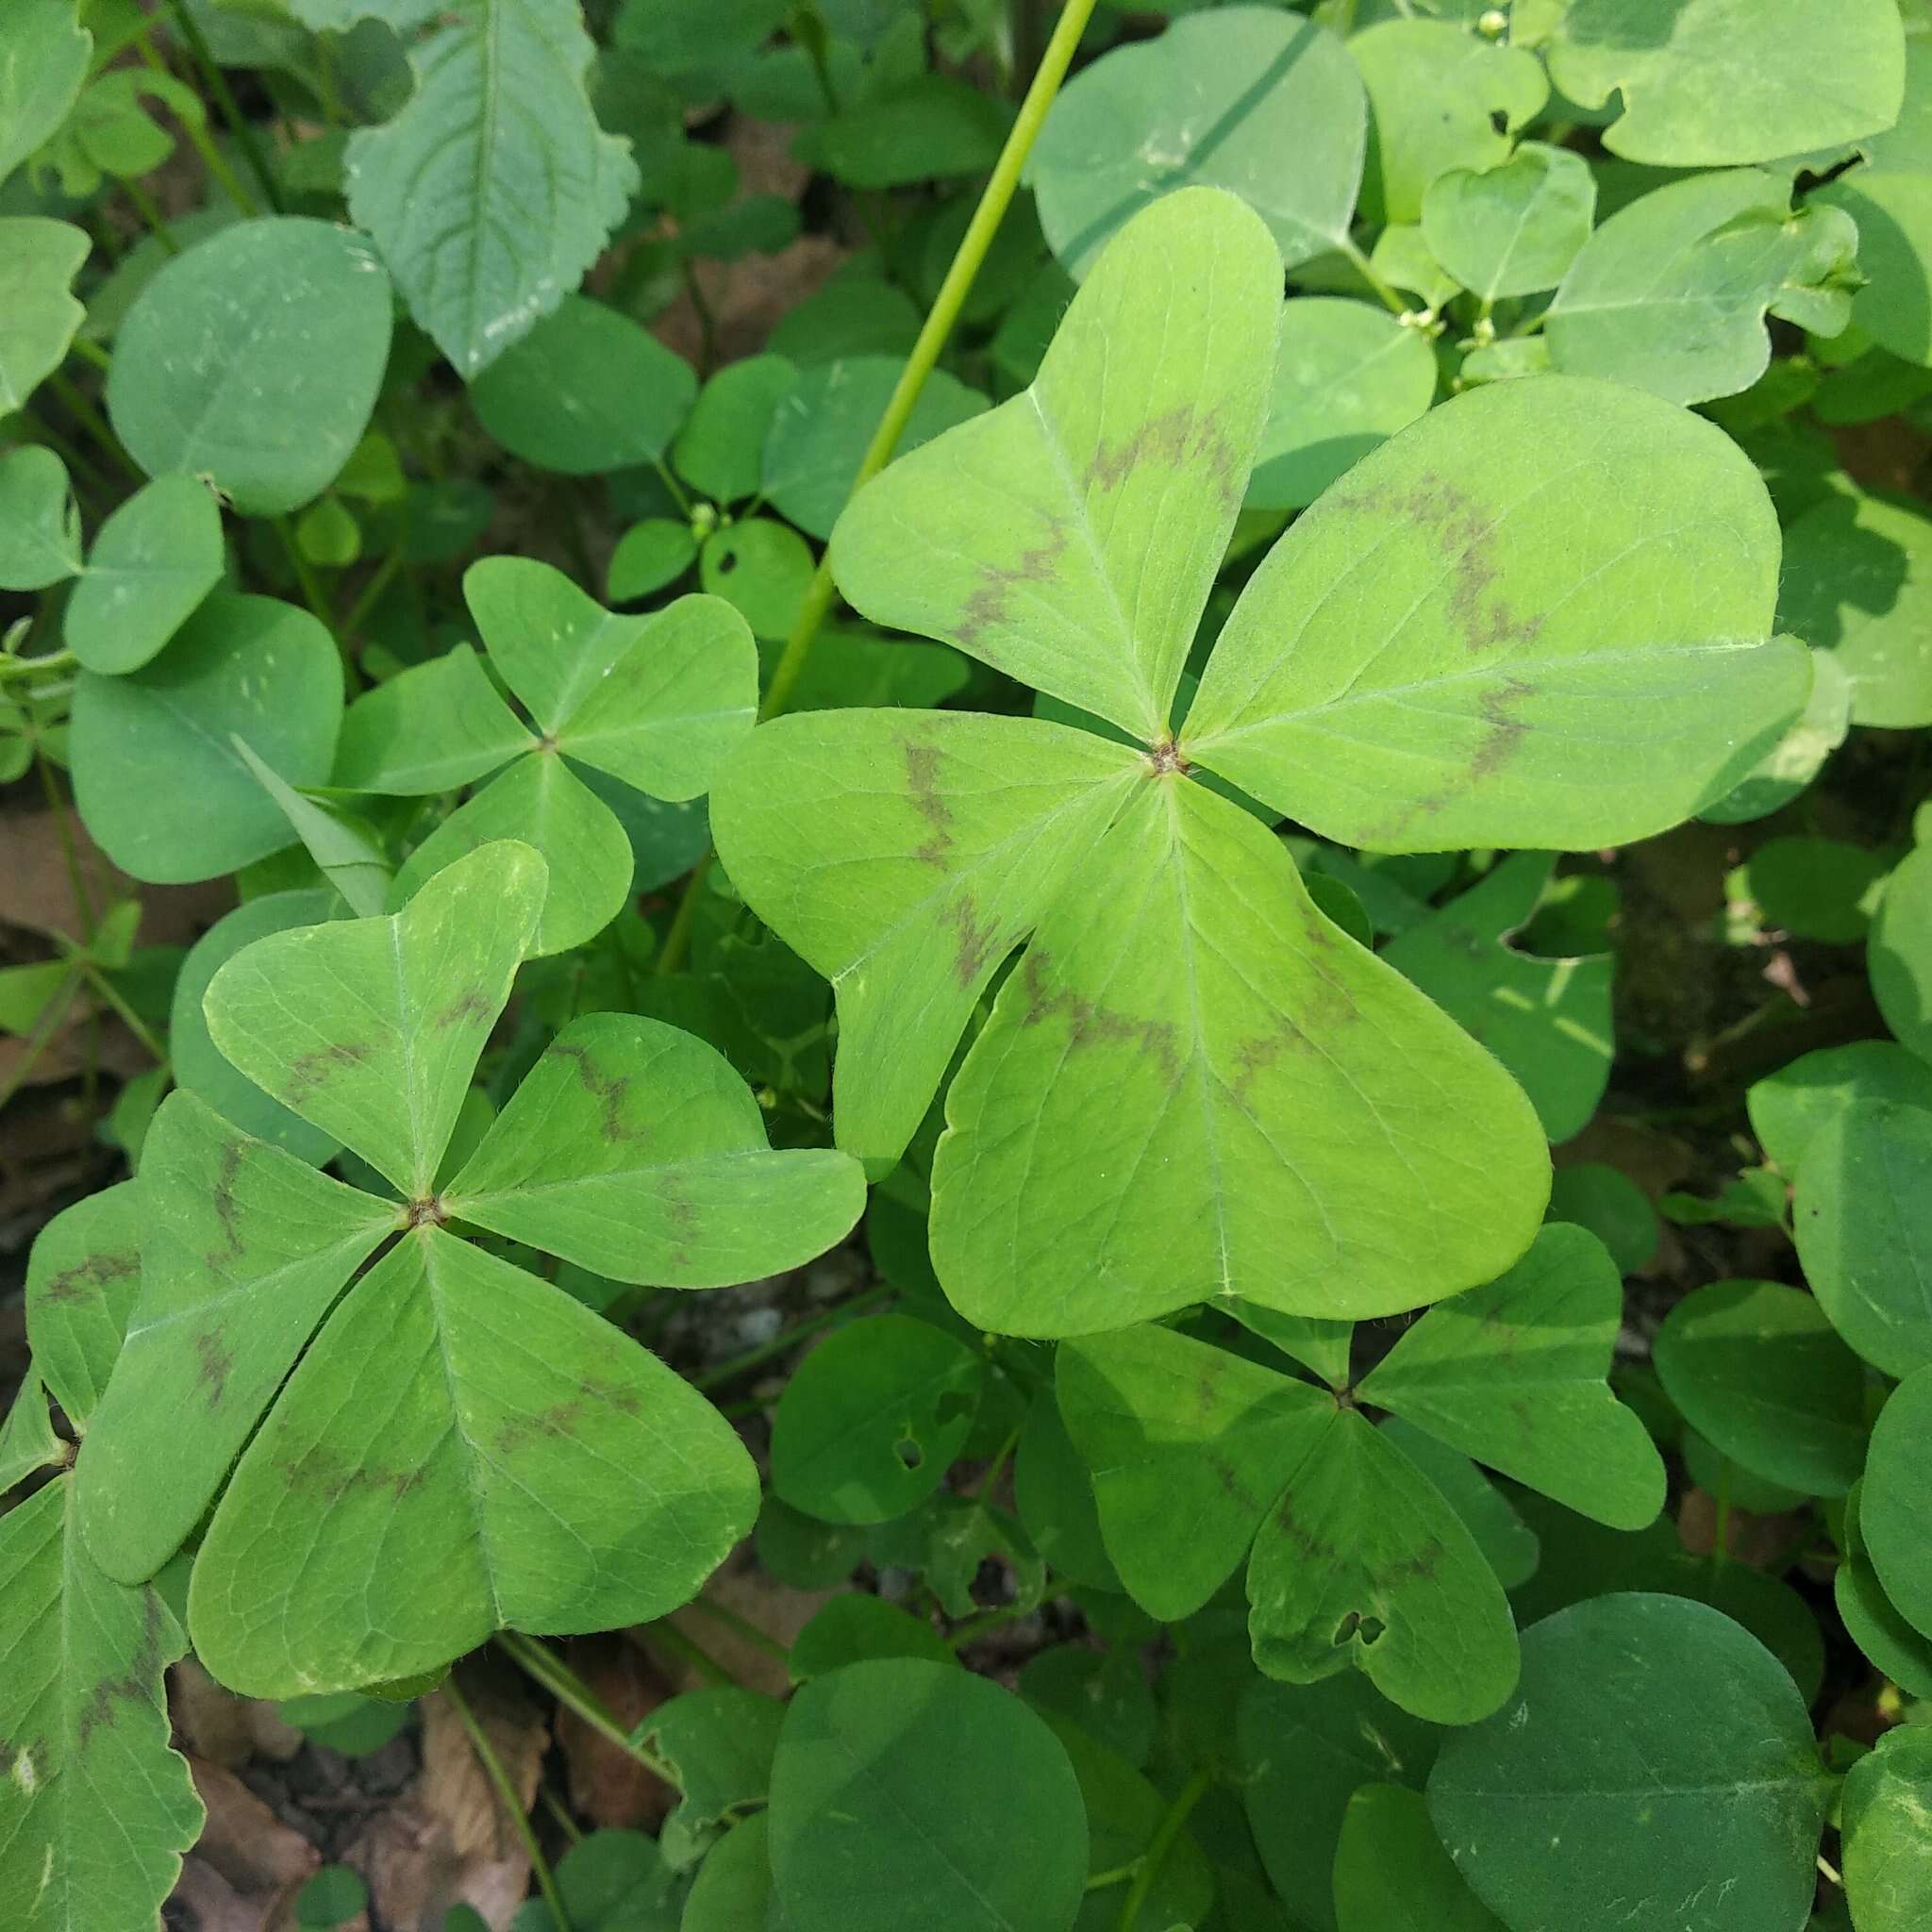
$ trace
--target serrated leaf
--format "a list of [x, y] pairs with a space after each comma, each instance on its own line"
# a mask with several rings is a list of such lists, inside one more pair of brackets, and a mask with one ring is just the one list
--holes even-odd
[[75, 0], [54, 0], [48, 5], [21, 5], [11, 8], [4, 47], [0, 47], [0, 181], [59, 129], [78, 95], [89, 70], [94, 37], [79, 25]]
[[34, 591], [76, 575], [82, 567], [80, 525], [64, 464], [55, 452], [40, 444], [23, 444], [0, 454], [0, 590]]
[[1664, 1468], [1638, 1415], [1616, 1401], [1605, 1380], [1622, 1317], [1622, 1282], [1614, 1263], [1594, 1237], [1566, 1223], [1545, 1226], [1521, 1262], [1495, 1281], [1436, 1306], [1405, 1334], [1359, 1387], [1362, 1399], [1396, 1412], [1470, 1456], [1613, 1527], [1635, 1529], [1654, 1520], [1664, 1501]]
[[[86, 312], [69, 288], [92, 245], [85, 231], [66, 223], [36, 216], [0, 217], [0, 413], [12, 413], [23, 407], [42, 379], [58, 368]], [[6, 107], [0, 102], [0, 176], [8, 172], [4, 152], [7, 140]], [[24, 31], [25, 16], [8, 19], [8, 40]], [[0, 64], [21, 57], [11, 48], [0, 55]]]
[[192, 476], [166, 475], [155, 478], [116, 508], [100, 527], [63, 615], [63, 638], [82, 664], [91, 671], [115, 675], [138, 669], [162, 649], [223, 577], [225, 560], [219, 510], [208, 488]]
[[1480, 171], [1461, 167], [1441, 175], [1427, 185], [1421, 210], [1422, 233], [1433, 254], [1458, 283], [1488, 303], [1556, 288], [1591, 235], [1596, 201], [1596, 184], [1583, 157], [1564, 148], [1524, 142], [1508, 160]]
[[1678, 1597], [1619, 1593], [1585, 1602], [1539, 1623], [1524, 1639], [1523, 1676], [1515, 1697], [1483, 1724], [1446, 1740], [1428, 1783], [1429, 1814], [1466, 1882], [1508, 1925], [1560, 1924], [1568, 1932], [1609, 1932], [1659, 1909], [1696, 1932], [1751, 1932], [1800, 1924], [1814, 1890], [1816, 1853], [1828, 1793], [1803, 1699], [1783, 1669], [1759, 1643], [1720, 1612]]
[[466, 0], [447, 24], [409, 54], [417, 90], [385, 126], [356, 131], [346, 150], [349, 213], [374, 239], [416, 319], [467, 380], [525, 335], [577, 284], [623, 215], [639, 178], [625, 142], [600, 131], [585, 89], [593, 50], [575, 0]]
[[1381, 956], [1443, 1008], [1503, 1064], [1527, 1092], [1550, 1142], [1564, 1142], [1587, 1124], [1604, 1094], [1614, 1049], [1611, 995], [1614, 958], [1607, 953], [1567, 958], [1540, 958], [1507, 944], [1530, 920], [1551, 878], [1555, 861], [1548, 856], [1521, 852], [1502, 860], [1479, 882], [1388, 942]]
[[395, 1208], [319, 1174], [290, 1154], [250, 1140], [184, 1092], [164, 1101], [148, 1131], [140, 1196], [142, 1290], [128, 1320], [126, 1342], [93, 1423], [79, 1473], [78, 1503], [92, 1555], [108, 1574], [130, 1584], [153, 1575], [198, 1524], [241, 1447], [336, 1295], [395, 1224]]
[[1672, 182], [1612, 214], [1581, 247], [1550, 305], [1546, 333], [1557, 370], [1627, 382], [1685, 404], [1738, 393], [1760, 378], [1771, 361], [1766, 311], [1826, 337], [1840, 333], [1849, 320], [1857, 230], [1842, 210], [1824, 206], [1791, 209], [1790, 181], [1767, 171], [1742, 170]]
[[1615, 385], [1555, 376], [1490, 385], [1446, 402], [1362, 461], [1289, 532], [1252, 578], [1223, 632], [1182, 734], [1182, 752], [1329, 839], [1377, 851], [1441, 850], [1487, 844], [1584, 850], [1649, 835], [1731, 789], [1804, 704], [1810, 664], [1799, 642], [1769, 639], [1777, 583], [1777, 525], [1757, 472], [1724, 434], [1657, 399]]
[[414, 1229], [351, 1290], [316, 1340], [239, 1464], [195, 1563], [189, 1609], [197, 1652], [223, 1681], [252, 1695], [282, 1696], [396, 1677], [448, 1662], [506, 1623], [537, 1632], [611, 1627], [658, 1616], [686, 1600], [753, 1522], [757, 1478], [734, 1433], [687, 1383], [567, 1295], [428, 1224]]
[[364, 241], [340, 226], [306, 218], [274, 217], [237, 224], [175, 256], [146, 284], [120, 329], [105, 392], [109, 420], [131, 455], [153, 476], [175, 471], [208, 478], [236, 508], [252, 516], [294, 510], [318, 495], [344, 465], [367, 426], [389, 356], [391, 307], [389, 278]]
[[503, 841], [459, 859], [425, 882], [403, 909], [392, 917], [318, 925], [267, 936], [222, 967], [209, 988], [205, 1004], [211, 1036], [223, 1053], [269, 1094], [358, 1154], [411, 1200], [428, 1197], [483, 1043], [508, 997], [511, 979], [533, 936], [544, 892], [543, 863], [529, 847]]
[[452, 1215], [537, 1246], [614, 1279], [691, 1288], [749, 1280], [802, 1264], [836, 1242], [856, 1222], [863, 1205], [863, 1176], [849, 1157], [827, 1150], [770, 1150], [760, 1108], [720, 1055], [689, 1035], [640, 1016], [592, 1014], [572, 1024], [543, 1054], [443, 1194]]
[[1025, 180], [1037, 196], [1041, 225], [1057, 257], [1076, 280], [1084, 278], [1110, 236], [1157, 198], [1194, 183], [1234, 190], [1261, 215], [1289, 268], [1344, 245], [1362, 178], [1368, 108], [1359, 72], [1341, 42], [1320, 25], [1259, 7], [1241, 6], [1174, 20], [1158, 41], [1115, 48], [1082, 71], [1060, 93], [1026, 165]]

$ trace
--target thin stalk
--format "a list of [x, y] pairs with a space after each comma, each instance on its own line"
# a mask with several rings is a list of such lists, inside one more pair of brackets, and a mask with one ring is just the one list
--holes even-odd
[[976, 1500], [986, 1502], [990, 1500], [1019, 1441], [1021, 1430], [1017, 1424], [1000, 1445], [974, 1491]]
[[36, 763], [42, 790], [55, 827], [76, 909], [82, 921], [82, 943], [91, 943], [98, 927], [98, 916], [80, 859], [66, 802], [62, 795], [51, 763], [42, 751], [37, 753]]
[[540, 1893], [549, 1908], [560, 1932], [572, 1932], [572, 1925], [552, 1872], [527, 1815], [503, 1764], [452, 1676], [441, 1687], [463, 1726], [477, 1758], [528, 1853]]
[[1391, 312], [1399, 316], [1408, 313], [1412, 305], [1373, 268], [1368, 258], [1351, 238], [1344, 238], [1340, 250], [1361, 275], [1377, 296]]
[[1211, 1781], [1208, 1772], [1198, 1769], [1177, 1795], [1160, 1822], [1141, 1861], [1118, 1921], [1119, 1932], [1132, 1932], [1167, 1857], [1192, 1810], [1208, 1790]]
[[[204, 124], [176, 113], [177, 124], [201, 158], [208, 171], [244, 216], [252, 218], [260, 215], [260, 207], [234, 173], [210, 138]], [[134, 38], [144, 63], [155, 73], [173, 78], [169, 65], [153, 43], [148, 32], [142, 30]], [[208, 76], [204, 73], [204, 86]]]
[[1087, 1879], [1084, 1889], [1088, 1893], [1126, 1882], [1137, 1874], [1143, 1861], [1138, 1858], [1121, 1865], [1093, 1874]]
[[375, 607], [403, 565], [404, 558], [402, 549], [400, 545], [390, 551], [363, 586], [341, 623], [341, 641], [345, 648], [354, 641]]
[[[270, 208], [278, 214], [286, 211], [276, 185], [249, 122], [243, 114], [224, 72], [214, 58], [200, 27], [182, 0], [167, 0], [172, 18], [234, 139], [247, 158]], [[247, 213], [255, 211], [251, 199], [236, 192], [240, 186], [223, 163], [218, 179]]]
[[540, 1786], [539, 1798], [553, 1821], [574, 1845], [581, 1841], [584, 1835], [581, 1828], [548, 1783]]
[[53, 426], [37, 408], [24, 408], [16, 412], [19, 420], [29, 427], [32, 440], [42, 442], [60, 456], [71, 473], [92, 488], [105, 490], [109, 486], [103, 473], [74, 441]]
[[120, 184], [150, 230], [159, 242], [169, 255], [180, 253], [180, 245], [159, 206], [138, 180], [132, 177], [122, 177]]
[[110, 366], [111, 358], [92, 341], [81, 336], [75, 336], [70, 344], [70, 353], [76, 355], [101, 372], [106, 372]]
[[82, 981], [76, 972], [64, 982], [62, 990], [47, 1006], [27, 1040], [25, 1051], [16, 1065], [12, 1075], [0, 1089], [0, 1108], [4, 1108], [25, 1083], [41, 1056], [58, 1033], [77, 996]]
[[139, 484], [146, 482], [145, 475], [130, 458], [99, 410], [64, 372], [57, 370], [46, 378], [48, 386], [92, 441], [129, 479]]
[[647, 1647], [657, 1646], [691, 1667], [712, 1683], [724, 1686], [734, 1685], [736, 1680], [728, 1670], [681, 1629], [667, 1619], [659, 1619], [643, 1626], [636, 1633]]
[[653, 466], [674, 500], [680, 513], [689, 519], [691, 512], [691, 501], [673, 472], [661, 458], [653, 458]]
[[0, 681], [43, 674], [64, 672], [76, 662], [73, 651], [64, 649], [32, 658], [0, 655]]
[[703, 884], [714, 856], [708, 850], [699, 860], [688, 878], [654, 968], [657, 976], [668, 976], [680, 969], [688, 953]]
[[313, 615], [333, 633], [335, 626], [327, 597], [310, 561], [302, 552], [292, 528], [286, 515], [278, 514], [268, 519], [275, 529], [291, 568], [305, 602]]
[[[1005, 144], [853, 482], [852, 495], [890, 462], [926, 381], [947, 341], [1016, 190], [1024, 164], [1066, 75], [1096, 0], [1067, 0]], [[823, 556], [760, 708], [761, 719], [778, 715], [789, 704], [832, 602], [833, 586], [828, 560]]]
[[1032, 1614], [1040, 1606], [1016, 1603], [983, 1612], [947, 1635], [945, 1641], [957, 1653], [995, 1629]]
[[499, 1648], [532, 1678], [592, 1729], [653, 1774], [676, 1788], [680, 1784], [676, 1774], [667, 1762], [634, 1739], [620, 1721], [573, 1670], [545, 1646], [516, 1631], [502, 1631], [495, 1640]]
[[744, 1641], [789, 1667], [791, 1657], [790, 1649], [735, 1611], [701, 1594], [691, 1600], [690, 1607], [706, 1614]]
[[790, 25], [791, 36], [805, 51], [828, 115], [836, 115], [841, 109], [826, 56], [826, 28], [817, 8], [808, 1], [794, 9]]
[[715, 362], [717, 339], [716, 317], [703, 290], [693, 263], [689, 257], [681, 257], [679, 265], [681, 279], [697, 318], [700, 331], [700, 375], [708, 374]]
[[90, 987], [116, 1014], [158, 1065], [166, 1065], [168, 1058], [167, 1051], [94, 961], [87, 960], [82, 965], [83, 974]]
[[732, 1357], [694, 1379], [693, 1386], [705, 1393], [724, 1385], [768, 1360], [786, 1353], [807, 1338], [843, 1317], [860, 1312], [893, 1293], [890, 1284], [880, 1283], [863, 1293], [841, 1302], [791, 1326], [763, 1342]]

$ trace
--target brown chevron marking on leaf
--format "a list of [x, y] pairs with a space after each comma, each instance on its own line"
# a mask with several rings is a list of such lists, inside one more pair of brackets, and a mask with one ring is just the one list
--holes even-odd
[[39, 1291], [41, 1300], [53, 1304], [65, 1304], [79, 1300], [112, 1282], [129, 1277], [139, 1271], [139, 1256], [125, 1251], [100, 1252], [58, 1272], [47, 1279]]
[[223, 1403], [227, 1378], [234, 1365], [232, 1355], [217, 1331], [210, 1329], [196, 1335], [193, 1342], [198, 1363], [194, 1391], [211, 1410]]
[[1241, 462], [1218, 418], [1183, 402], [1141, 424], [1131, 434], [1098, 447], [1084, 467], [1081, 478], [1083, 491], [1091, 494], [1117, 490], [1132, 474], [1143, 469], [1174, 469], [1187, 462], [1202, 461], [1212, 478], [1225, 513], [1238, 511], [1247, 482], [1246, 466]]
[[325, 1047], [310, 1050], [291, 1058], [288, 1069], [288, 1091], [284, 1098], [291, 1107], [299, 1108], [300, 1103], [330, 1080], [337, 1072], [358, 1065], [370, 1058], [375, 1049], [366, 1043], [334, 1043]]
[[1171, 1022], [1132, 1017], [1097, 1004], [1067, 989], [1055, 989], [1047, 982], [1053, 960], [1037, 945], [1028, 952], [1022, 970], [1024, 991], [1028, 1003], [1021, 1024], [1035, 1026], [1051, 1017], [1064, 1017], [1069, 1023], [1069, 1050], [1076, 1051], [1092, 1044], [1130, 1043], [1157, 1058], [1170, 1085], [1179, 1079], [1180, 1060], [1175, 1029]]
[[953, 845], [954, 821], [952, 810], [937, 782], [941, 755], [937, 747], [909, 741], [905, 748], [905, 760], [912, 805], [928, 827], [928, 836], [913, 855], [923, 863], [942, 868]]
[[1024, 551], [1017, 563], [1009, 566], [990, 566], [983, 571], [980, 583], [970, 596], [953, 628], [956, 639], [969, 648], [989, 630], [1008, 622], [1010, 616], [1010, 592], [1018, 586], [1051, 580], [1068, 547], [1070, 531], [1063, 518], [1047, 519], [1048, 536], [1041, 541]]

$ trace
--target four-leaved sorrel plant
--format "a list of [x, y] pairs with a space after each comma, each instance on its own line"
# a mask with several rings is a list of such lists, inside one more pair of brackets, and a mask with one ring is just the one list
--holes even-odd
[[92, 1560], [124, 1585], [152, 1577], [220, 1498], [194, 1561], [187, 1621], [197, 1653], [225, 1684], [262, 1697], [347, 1688], [436, 1670], [498, 1629], [599, 1629], [657, 1616], [687, 1600], [754, 1521], [759, 1486], [744, 1447], [699, 1392], [568, 1294], [465, 1238], [466, 1229], [508, 1238], [617, 1280], [691, 1288], [740, 1282], [813, 1257], [853, 1226], [864, 1198], [858, 1163], [832, 1150], [771, 1151], [757, 1102], [719, 1055], [696, 1039], [639, 1016], [591, 1015], [564, 1027], [466, 1158], [448, 1163], [451, 1138], [479, 1052], [541, 928], [546, 867], [528, 845], [498, 841], [437, 872], [394, 917], [337, 922], [260, 939], [218, 972], [205, 1000], [214, 1041], [252, 1081], [358, 1156], [396, 1191], [389, 1201], [326, 1177], [280, 1149], [249, 1139], [186, 1093], [161, 1106], [138, 1178], [142, 1293], [80, 1459], [77, 1502]]
[[767, 723], [718, 781], [712, 811], [721, 858], [751, 907], [836, 988], [838, 1142], [882, 1173], [897, 1159], [938, 1089], [973, 1010], [1016, 946], [1027, 944], [953, 1081], [933, 1171], [932, 1261], [955, 1307], [984, 1327], [1037, 1337], [1091, 1333], [1229, 1295], [1305, 1316], [1364, 1318], [1417, 1307], [1501, 1274], [1528, 1246], [1548, 1196], [1548, 1155], [1533, 1108], [1498, 1065], [1422, 994], [1319, 912], [1268, 824], [1283, 816], [1368, 851], [1423, 852], [1479, 845], [1590, 849], [1656, 834], [1737, 785], [1803, 706], [1812, 674], [1802, 643], [1770, 637], [1777, 593], [1778, 524], [1756, 470], [1720, 431], [1633, 389], [1557, 376], [1495, 385], [1450, 401], [1356, 465], [1275, 545], [1225, 621], [1184, 714], [1175, 715], [1191, 648], [1253, 468], [1282, 307], [1277, 244], [1233, 194], [1189, 189], [1149, 207], [1111, 241], [1074, 300], [1029, 390], [906, 456], [858, 495], [832, 536], [833, 570], [848, 600], [874, 621], [948, 641], [1106, 727], [1098, 735], [1048, 720], [845, 710]]

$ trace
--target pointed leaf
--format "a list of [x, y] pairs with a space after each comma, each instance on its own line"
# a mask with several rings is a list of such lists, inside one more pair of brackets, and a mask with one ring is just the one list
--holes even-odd
[[23, 444], [0, 453], [0, 590], [37, 591], [78, 574], [83, 566], [79, 514], [73, 502], [66, 468], [56, 452], [38, 444]]
[[507, 841], [520, 841], [542, 860], [546, 884], [541, 917], [528, 947], [533, 956], [565, 951], [596, 936], [622, 911], [630, 891], [635, 861], [630, 844], [617, 817], [553, 751], [519, 758], [436, 828], [400, 867], [389, 893], [390, 905], [405, 906], [427, 880], [478, 852]]
[[154, 1924], [203, 1823], [203, 1809], [184, 1760], [170, 1750], [163, 1672], [188, 1650], [185, 1635], [155, 1589], [115, 1583], [93, 1565], [80, 1537], [73, 1506], [74, 1477], [62, 1474], [0, 1520], [0, 1897], [25, 1932]]
[[759, 728], [724, 773], [710, 805], [713, 834], [731, 878], [754, 908], [834, 987], [841, 1024], [834, 1121], [839, 1144], [882, 1169], [896, 1160], [937, 1091], [967, 1020], [995, 973], [1087, 856], [1124, 795], [1139, 760], [1091, 735], [1036, 721], [949, 713], [899, 715], [855, 711], [780, 719]]
[[189, 1610], [197, 1651], [220, 1680], [252, 1696], [284, 1696], [391, 1679], [444, 1664], [505, 1624], [538, 1632], [610, 1628], [657, 1617], [687, 1600], [750, 1525], [757, 1510], [757, 1475], [734, 1433], [704, 1400], [648, 1353], [561, 1291], [428, 1225], [413, 1230], [351, 1291], [316, 1341], [239, 1465], [195, 1563]]
[[[846, 599], [877, 623], [950, 641], [996, 668], [1152, 741], [1163, 734], [1182, 664], [1245, 491], [1263, 415], [1279, 315], [1280, 265], [1261, 223], [1230, 194], [1202, 191], [1167, 197], [1138, 219], [1106, 253], [1065, 316], [1032, 388], [993, 411], [902, 458], [858, 493], [838, 523], [830, 556]], [[908, 546], [916, 546], [922, 568], [907, 571]]]
[[514, 716], [486, 675], [474, 649], [461, 642], [426, 663], [412, 666], [355, 699], [344, 715], [331, 783], [344, 790], [407, 795], [436, 793], [477, 781], [537, 742], [534, 734]]
[[584, 85], [594, 49], [574, 0], [475, 0], [409, 54], [416, 90], [392, 121], [353, 134], [346, 152], [349, 213], [375, 241], [415, 318], [466, 378], [475, 375], [575, 287], [623, 214], [639, 177], [623, 141], [600, 131]]
[[1635, 1412], [1617, 1402], [1605, 1381], [1622, 1318], [1622, 1282], [1613, 1260], [1595, 1239], [1580, 1227], [1557, 1223], [1542, 1229], [1524, 1259], [1498, 1279], [1435, 1307], [1405, 1334], [1358, 1389], [1363, 1400], [1391, 1409], [1470, 1456], [1615, 1528], [1638, 1529], [1655, 1519], [1664, 1501], [1665, 1473], [1652, 1440]]
[[[85, 231], [69, 224], [33, 215], [0, 218], [0, 414], [10, 414], [21, 408], [42, 379], [58, 368], [86, 312], [68, 290], [92, 245]], [[23, 33], [25, 17], [9, 19], [9, 37]], [[0, 119], [0, 145], [5, 143], [4, 119]]]
[[160, 651], [221, 579], [225, 563], [219, 510], [208, 488], [193, 477], [163, 474], [116, 508], [100, 528], [62, 619], [65, 642], [88, 670], [111, 674], [136, 670]]
[[1177, 1622], [1200, 1608], [1240, 1563], [1267, 1510], [1334, 1414], [1334, 1400], [1325, 1392], [1159, 1326], [1143, 1325], [1061, 1345], [1057, 1353], [1056, 1390], [1068, 1432], [1090, 1472], [1105, 1545], [1130, 1596], [1161, 1621]]
[[265, 1091], [360, 1155], [411, 1200], [427, 1197], [484, 1042], [508, 997], [511, 980], [534, 935], [544, 889], [543, 862], [528, 847], [505, 841], [460, 858], [424, 884], [402, 911], [388, 919], [341, 922], [271, 935], [238, 955], [217, 973], [205, 1000], [210, 1033], [220, 1050]]
[[106, 1189], [63, 1210], [43, 1227], [29, 1253], [26, 1286], [27, 1327], [35, 1366], [46, 1388], [78, 1432], [87, 1430], [119, 1356], [129, 1312], [141, 1285], [141, 1244], [144, 1219], [141, 1190], [132, 1182]]
[[864, 1183], [856, 1161], [832, 1150], [771, 1150], [758, 1102], [722, 1056], [691, 1035], [640, 1016], [589, 1015], [565, 1028], [529, 1073], [443, 1195], [452, 1214], [619, 1280], [685, 1288], [735, 1284], [801, 1265], [831, 1246], [853, 1226], [863, 1206]]
[[92, 1557], [116, 1578], [134, 1582], [153, 1574], [196, 1526], [242, 1444], [337, 1294], [396, 1224], [396, 1208], [321, 1174], [283, 1151], [248, 1140], [190, 1095], [177, 1093], [163, 1103], [148, 1131], [140, 1191], [142, 1289], [128, 1320], [126, 1342], [91, 1427], [80, 1467], [78, 1500]]
[[1393, 852], [1493, 844], [1583, 850], [1642, 837], [1675, 823], [1740, 780], [1804, 704], [1809, 658], [1796, 640], [1768, 640], [1777, 591], [1778, 527], [1757, 472], [1723, 432], [1638, 391], [1563, 376], [1494, 383], [1453, 398], [1363, 460], [1289, 532], [1250, 581], [1212, 656], [1183, 733], [1184, 753], [1338, 842]]
[[1436, 1723], [1466, 1724], [1496, 1708], [1515, 1683], [1518, 1662], [1516, 1632], [1503, 1590], [1471, 1534], [1440, 1493], [1403, 1454], [1356, 1410], [1332, 1408], [1329, 1418], [1259, 1529], [1248, 1570], [1249, 1621], [1257, 1664], [1264, 1673], [1302, 1684], [1354, 1665], [1400, 1707]]
[[0, 1495], [40, 1469], [60, 1466], [67, 1458], [68, 1447], [55, 1433], [48, 1406], [48, 1398], [36, 1369], [30, 1362], [3, 1422], [0, 1422]]
[[276, 803], [320, 871], [355, 914], [370, 918], [381, 914], [393, 873], [379, 840], [370, 826], [327, 801], [308, 798], [287, 784], [253, 752], [245, 741], [236, 737], [233, 745], [257, 780]]
[[932, 1258], [951, 1300], [971, 1321], [1008, 1333], [1056, 1336], [1120, 1325], [1212, 1296], [1235, 1295], [1291, 1313], [1365, 1318], [1435, 1300], [1507, 1268], [1528, 1243], [1545, 1199], [1543, 1140], [1522, 1091], [1442, 1014], [1315, 910], [1284, 852], [1251, 816], [1193, 784], [1172, 778], [1145, 783], [1072, 889], [1043, 920], [954, 1084], [933, 1173]]

